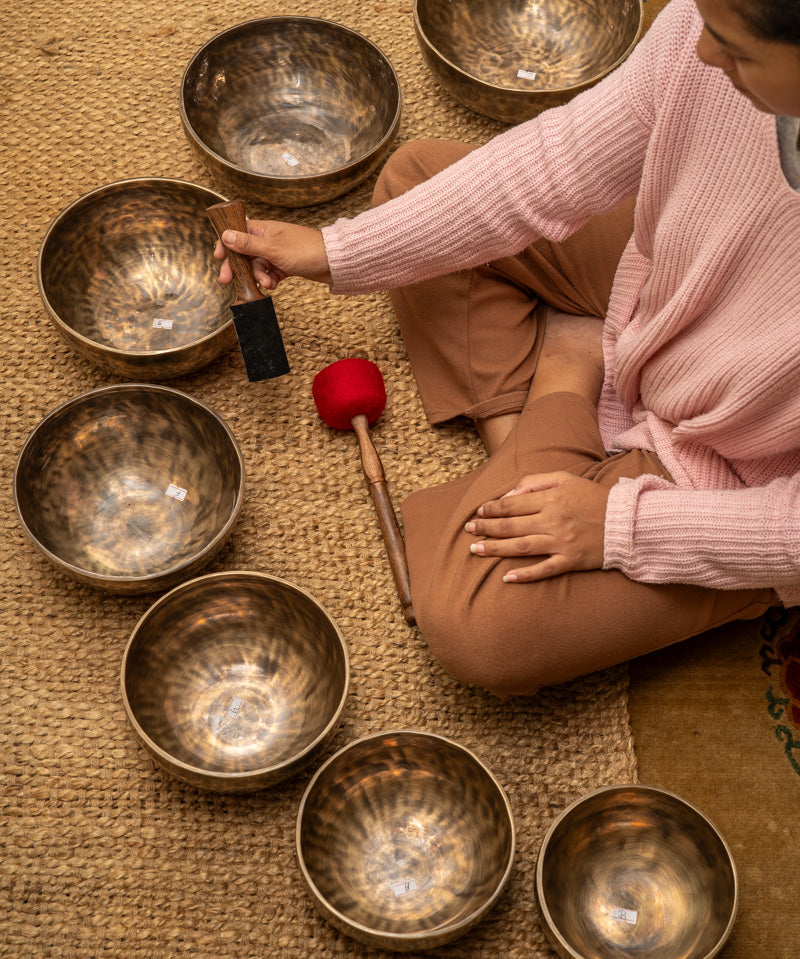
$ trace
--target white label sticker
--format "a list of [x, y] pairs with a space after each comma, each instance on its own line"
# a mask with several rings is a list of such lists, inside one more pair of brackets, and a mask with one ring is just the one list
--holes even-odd
[[236, 719], [240, 712], [244, 702], [241, 698], [234, 696], [229, 707], [227, 715], [231, 718]]
[[536, 72], [525, 70], [520, 68], [517, 72], [517, 77], [523, 79], [534, 80], [536, 77]]
[[405, 880], [407, 881], [396, 882], [391, 885], [396, 897], [399, 897], [417, 890], [417, 884], [415, 879]]
[[173, 327], [173, 319], [165, 318], [155, 317], [152, 325], [154, 329], [162, 329], [171, 330]]
[[623, 908], [613, 908], [612, 918], [632, 924], [636, 924], [638, 919], [638, 912], [635, 910], [631, 910]]
[[293, 167], [299, 164], [299, 160], [291, 154], [286, 151], [282, 156], [282, 158], [286, 164]]
[[182, 502], [189, 491], [174, 484], [170, 484], [166, 491], [166, 495], [178, 500]]

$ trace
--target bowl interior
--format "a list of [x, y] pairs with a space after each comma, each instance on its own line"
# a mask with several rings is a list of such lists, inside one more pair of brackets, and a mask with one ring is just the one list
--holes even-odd
[[442, 57], [474, 79], [502, 88], [535, 91], [562, 90], [596, 79], [612, 68], [627, 52], [637, 37], [640, 29], [641, 9], [638, 0], [452, 0], [444, 4], [439, 0], [416, 0], [416, 14], [419, 26], [429, 45]]
[[143, 180], [112, 184], [84, 196], [69, 207], [52, 223], [39, 254], [39, 279], [42, 296], [51, 313], [70, 330], [92, 342], [127, 353], [149, 353], [178, 349], [211, 336], [229, 323], [233, 290], [218, 283], [218, 265], [213, 256], [214, 234], [206, 215], [207, 207], [222, 200], [217, 194], [181, 181]]
[[635, 956], [639, 959], [689, 959], [714, 955], [726, 938], [736, 910], [737, 899], [735, 871], [726, 845], [707, 819], [677, 797], [654, 790], [622, 787], [592, 795], [568, 811], [542, 845], [537, 889], [550, 924], [577, 956], [603, 958]]
[[129, 713], [145, 737], [173, 760], [210, 773], [247, 773], [284, 764], [310, 748], [325, 732], [341, 711], [348, 684], [347, 655], [339, 632], [324, 610], [309, 596], [288, 583], [258, 574], [230, 573], [202, 577], [174, 590], [148, 612], [133, 634], [124, 662], [123, 685]]
[[370, 154], [393, 130], [400, 106], [399, 86], [393, 69], [375, 45], [353, 31], [328, 21], [301, 17], [275, 17], [243, 23], [213, 38], [196, 54], [185, 71], [182, 89], [182, 108], [191, 133], [213, 153], [240, 170], [282, 179], [318, 175], [337, 171]]
[[496, 781], [469, 752], [446, 740], [423, 734], [399, 733], [378, 736], [357, 742], [329, 761], [308, 789], [300, 814], [299, 851], [306, 874], [322, 901], [346, 921], [383, 935], [414, 935], [458, 925], [491, 904], [502, 889], [513, 859], [514, 833], [508, 802]]
[[238, 447], [226, 425], [208, 408], [176, 390], [126, 384], [85, 394], [48, 415], [34, 430], [20, 454], [15, 477], [15, 493], [19, 515], [34, 540], [57, 559], [78, 570], [102, 577], [150, 577], [200, 555], [235, 518], [241, 501], [243, 466]]

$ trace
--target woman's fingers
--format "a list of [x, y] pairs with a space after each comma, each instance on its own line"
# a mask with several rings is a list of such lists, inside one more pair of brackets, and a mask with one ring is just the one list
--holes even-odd
[[[298, 276], [319, 282], [331, 284], [330, 270], [322, 233], [318, 229], [280, 221], [248, 220], [246, 233], [235, 231], [225, 231], [213, 254], [218, 259], [223, 259], [229, 250], [251, 258], [256, 278], [261, 285], [271, 289], [288, 276]], [[220, 271], [220, 281], [229, 282], [229, 271], [223, 267]]]
[[510, 582], [528, 582], [569, 571], [602, 568], [603, 558], [605, 511], [609, 491], [602, 486], [567, 473], [524, 477], [513, 492], [483, 505], [465, 527], [466, 531], [479, 539], [469, 547], [475, 556], [504, 558], [527, 557], [536, 558], [534, 563], [506, 572], [504, 579]]
[[[489, 537], [500, 539], [516, 538], [532, 533], [536, 533], [546, 529], [547, 518], [544, 519], [545, 526], [542, 526], [542, 508], [547, 506], [534, 495], [518, 495], [488, 504], [471, 520], [465, 526], [466, 531], [476, 536]], [[504, 503], [501, 507], [495, 508], [497, 503]]]
[[470, 550], [473, 554], [481, 556], [518, 557], [529, 557], [546, 555], [552, 553], [554, 546], [554, 540], [552, 536], [544, 535], [527, 535], [518, 537], [497, 539], [493, 538], [482, 539], [470, 545]]
[[539, 581], [573, 570], [563, 556], [557, 555], [544, 557], [535, 564], [510, 570], [503, 575], [503, 581], [507, 583], [527, 583]]

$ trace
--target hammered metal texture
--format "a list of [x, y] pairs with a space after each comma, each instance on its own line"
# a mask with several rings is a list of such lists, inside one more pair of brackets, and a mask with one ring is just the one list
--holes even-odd
[[399, 731], [368, 736], [347, 746], [322, 767], [308, 787], [299, 811], [297, 842], [301, 870], [320, 910], [336, 927], [364, 943], [400, 951], [429, 949], [449, 941], [471, 929], [493, 905], [509, 878], [514, 856], [515, 833], [510, 804], [496, 779], [472, 753], [452, 741], [426, 733]]
[[342, 634], [323, 607], [307, 592], [282, 579], [254, 572], [237, 571], [206, 575], [178, 587], [151, 606], [132, 633], [122, 662], [122, 691], [125, 708], [137, 737], [157, 762], [178, 778], [197, 786], [222, 792], [240, 792], [267, 787], [296, 773], [308, 763], [326, 743], [339, 724], [349, 687], [349, 658]]
[[536, 891], [545, 929], [555, 950], [566, 959], [710, 959], [719, 953], [731, 932], [738, 905], [738, 881], [731, 853], [717, 829], [700, 811], [672, 793], [650, 787], [630, 785], [608, 787], [595, 791], [570, 806], [554, 821], [543, 842], [537, 863]]
[[18, 457], [14, 475], [15, 506], [24, 530], [52, 563], [81, 582], [116, 593], [144, 593], [171, 587], [208, 563], [229, 536], [238, 516], [244, 492], [244, 461], [234, 436], [222, 419], [207, 406], [177, 390], [158, 385], [124, 384], [97, 389], [73, 399], [46, 416], [29, 436]]
[[38, 256], [37, 273], [41, 298], [57, 330], [75, 351], [97, 365], [127, 380], [155, 381], [176, 377], [199, 369], [237, 344], [229, 310], [234, 291], [218, 282], [219, 265], [213, 256], [215, 236], [206, 219], [206, 207], [224, 200], [219, 194], [180, 180], [153, 178], [121, 181], [105, 185], [78, 199], [57, 216], [45, 235]]
[[643, 19], [642, 0], [415, 0], [414, 17], [416, 36], [427, 65], [447, 91], [467, 107], [508, 124], [527, 120], [542, 110], [564, 102], [603, 77], [627, 57], [641, 34]]
[[355, 31], [334, 22], [310, 17], [281, 16], [248, 21], [216, 35], [195, 54], [184, 72], [181, 90], [181, 116], [188, 141], [213, 174], [239, 194], [281, 206], [302, 207], [328, 201], [353, 189], [383, 162], [396, 136], [401, 112], [401, 93], [398, 78], [390, 62], [374, 44]]

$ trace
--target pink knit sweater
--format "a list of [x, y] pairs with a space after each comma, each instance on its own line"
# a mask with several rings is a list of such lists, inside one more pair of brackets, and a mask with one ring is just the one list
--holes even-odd
[[425, 184], [386, 205], [323, 230], [337, 294], [394, 287], [515, 253], [538, 237], [564, 239], [591, 216], [638, 192], [634, 234], [618, 268], [604, 333], [606, 376], [599, 407], [599, 423], [608, 450], [644, 448], [656, 451], [675, 483], [651, 476], [619, 482], [610, 493], [605, 528], [605, 568], [618, 568], [636, 581], [692, 583], [715, 588], [774, 587], [786, 605], [800, 605], [800, 195], [790, 188], [781, 170], [774, 117], [757, 112], [720, 71], [701, 64], [694, 49], [702, 24], [692, 0], [672, 0], [623, 66], [603, 82], [565, 105], [508, 131]]

